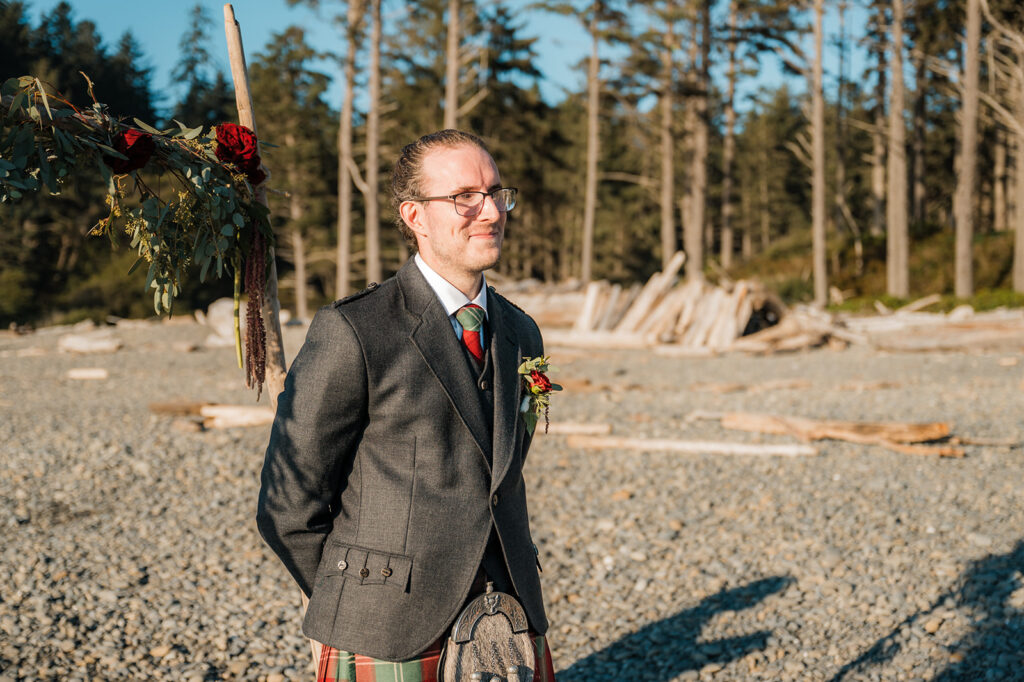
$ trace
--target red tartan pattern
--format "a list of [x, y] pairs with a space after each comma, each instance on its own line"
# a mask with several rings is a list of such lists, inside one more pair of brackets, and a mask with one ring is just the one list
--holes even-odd
[[[329, 646], [323, 646], [319, 663], [316, 682], [437, 682], [437, 668], [441, 650], [441, 640], [432, 645], [417, 658], [399, 662], [389, 662], [338, 650]], [[556, 682], [551, 655], [545, 637], [538, 635], [531, 635], [535, 646], [538, 665], [533, 678], [533, 682]]]

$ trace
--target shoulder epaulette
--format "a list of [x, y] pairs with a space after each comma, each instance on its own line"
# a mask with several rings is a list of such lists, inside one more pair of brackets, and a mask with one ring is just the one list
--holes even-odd
[[365, 289], [335, 301], [332, 305], [336, 308], [344, 304], [363, 297], [378, 289], [380, 285], [375, 282], [371, 282]]
[[493, 286], [488, 286], [489, 290], [517, 310], [527, 315], [526, 311], [525, 311], [513, 302], [503, 295], [497, 292]]

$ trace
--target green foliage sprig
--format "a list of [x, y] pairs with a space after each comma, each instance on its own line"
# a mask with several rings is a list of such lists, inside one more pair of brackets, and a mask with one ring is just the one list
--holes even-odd
[[[190, 265], [198, 268], [201, 282], [213, 272], [219, 279], [226, 269], [239, 273], [254, 244], [265, 256], [274, 243], [266, 206], [256, 200], [256, 191], [250, 181], [261, 182], [262, 173], [217, 159], [217, 129], [190, 128], [176, 121], [177, 129], [160, 130], [135, 118], [133, 126], [111, 117], [105, 106], [94, 99], [91, 108], [79, 109], [29, 75], [5, 81], [0, 91], [0, 202], [15, 201], [40, 191], [58, 196], [69, 177], [90, 173], [106, 185], [109, 215], [94, 226], [90, 234], [107, 236], [115, 247], [122, 233], [139, 255], [131, 271], [148, 262], [146, 288], [153, 288], [154, 311], [169, 313]], [[235, 298], [240, 297], [239, 277], [235, 277]]]

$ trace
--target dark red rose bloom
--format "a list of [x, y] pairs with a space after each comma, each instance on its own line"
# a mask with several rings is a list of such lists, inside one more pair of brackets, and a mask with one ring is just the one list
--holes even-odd
[[260, 169], [261, 159], [259, 154], [256, 135], [246, 127], [231, 123], [224, 123], [216, 127], [217, 146], [216, 155], [219, 160], [233, 165], [246, 175], [248, 180], [254, 186], [260, 184], [266, 177], [265, 173]]
[[543, 392], [547, 392], [551, 390], [551, 384], [549, 379], [541, 371], [533, 370], [530, 374], [530, 379], [531, 387], [538, 387]]
[[143, 168], [148, 162], [155, 150], [155, 143], [150, 134], [133, 129], [128, 129], [116, 135], [113, 146], [115, 150], [125, 155], [128, 159], [120, 159], [105, 155], [103, 159], [107, 166], [111, 168], [115, 174], [125, 174]]

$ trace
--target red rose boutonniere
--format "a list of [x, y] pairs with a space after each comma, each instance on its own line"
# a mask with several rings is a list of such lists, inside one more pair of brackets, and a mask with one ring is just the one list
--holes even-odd
[[546, 434], [548, 425], [548, 412], [551, 392], [563, 390], [560, 385], [552, 383], [546, 373], [556, 370], [548, 364], [549, 357], [543, 356], [534, 358], [524, 357], [524, 362], [518, 367], [518, 373], [522, 376], [525, 393], [520, 408], [528, 433], [532, 434], [540, 417], [544, 417]]

